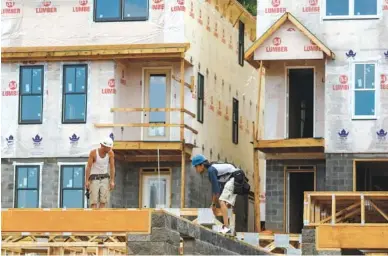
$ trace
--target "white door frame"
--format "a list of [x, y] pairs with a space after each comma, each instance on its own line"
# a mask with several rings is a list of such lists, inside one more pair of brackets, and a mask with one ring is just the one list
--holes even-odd
[[[141, 190], [142, 196], [142, 200], [141, 204], [142, 204], [140, 208], [149, 208], [145, 202], [149, 199], [149, 192], [147, 184], [148, 179], [158, 179], [159, 177], [158, 175], [148, 175], [143, 173], [141, 181], [142, 183], [142, 192]], [[166, 208], [170, 208], [171, 204], [171, 174], [161, 173], [160, 178], [165, 178], [166, 180]]]
[[288, 74], [290, 69], [313, 69], [313, 137], [315, 137], [316, 120], [316, 71], [316, 67], [314, 66], [285, 66], [285, 121], [284, 138], [288, 138], [289, 136], [289, 78]]

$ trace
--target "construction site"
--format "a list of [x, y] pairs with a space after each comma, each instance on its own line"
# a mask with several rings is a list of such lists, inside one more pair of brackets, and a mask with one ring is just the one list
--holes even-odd
[[[370, 0], [367, 4], [360, 0], [333, 1], [329, 0], [257, 0], [254, 13], [248, 4], [233, 0], [157, 0], [132, 2], [125, 0], [2, 0], [1, 99], [1, 209], [2, 255], [269, 255], [388, 255], [388, 141], [387, 137], [388, 67], [388, 1]], [[226, 235], [219, 232], [224, 226], [221, 208], [212, 211], [213, 189], [207, 173], [197, 174], [191, 160], [200, 153], [212, 162], [230, 163], [244, 171], [250, 185], [249, 195], [238, 195], [233, 209], [228, 210], [231, 233]], [[103, 138], [111, 138], [114, 157], [114, 181], [106, 207], [97, 209], [91, 207], [87, 169], [89, 153], [99, 148]]]

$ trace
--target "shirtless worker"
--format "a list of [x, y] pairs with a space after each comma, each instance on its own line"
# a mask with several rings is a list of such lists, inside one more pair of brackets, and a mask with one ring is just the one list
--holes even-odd
[[[86, 170], [85, 185], [86, 189], [89, 189], [90, 193], [90, 202], [91, 208], [105, 208], [106, 204], [108, 203], [110, 194], [110, 190], [113, 190], [115, 185], [114, 178], [115, 180], [115, 172], [114, 153], [112, 150], [113, 145], [113, 141], [109, 136], [100, 142], [101, 147], [91, 151], [90, 153]], [[110, 170], [110, 173], [108, 173], [108, 166]], [[99, 207], [96, 206], [99, 202]]]

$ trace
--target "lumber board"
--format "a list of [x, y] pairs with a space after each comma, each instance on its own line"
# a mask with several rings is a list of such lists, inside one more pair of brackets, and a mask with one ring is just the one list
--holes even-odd
[[320, 147], [324, 147], [324, 139], [322, 138], [302, 138], [300, 139], [289, 139], [267, 140], [260, 140], [255, 143], [255, 148], [259, 149], [272, 148], [298, 148], [302, 147], [303, 148]]
[[156, 149], [163, 150], [182, 150], [182, 144], [180, 141], [174, 142], [156, 142], [148, 141], [150, 142], [144, 141], [114, 141], [114, 144], [113, 149], [116, 150], [158, 150]]
[[2, 232], [129, 232], [149, 233], [151, 222], [151, 210], [101, 209], [96, 210], [88, 209], [69, 209], [65, 210], [61, 209], [10, 209], [2, 211], [1, 222]]
[[348, 226], [344, 225], [328, 226], [320, 226], [316, 228], [316, 244], [318, 250], [327, 249], [337, 249], [341, 248], [352, 249], [388, 249], [388, 225], [383, 225], [378, 225], [372, 226], [368, 225], [362, 226]]

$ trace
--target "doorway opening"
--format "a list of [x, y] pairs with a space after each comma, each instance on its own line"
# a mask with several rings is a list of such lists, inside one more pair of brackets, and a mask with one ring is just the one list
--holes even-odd
[[388, 161], [355, 161], [355, 172], [356, 170], [355, 176], [356, 180], [355, 181], [355, 191], [388, 191]]
[[310, 138], [314, 137], [314, 68], [289, 68], [288, 71], [288, 138]]
[[311, 191], [316, 191], [316, 186], [315, 167], [298, 167], [294, 169], [287, 167], [285, 172], [286, 178], [285, 184], [286, 190], [286, 198], [287, 202], [286, 209], [286, 232], [300, 234], [303, 228], [304, 198], [304, 192]]

